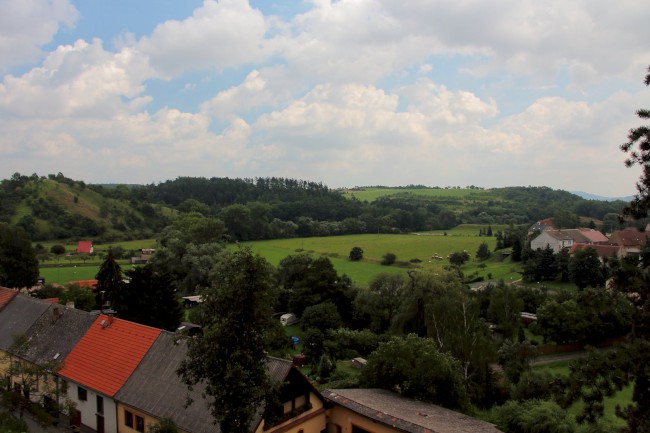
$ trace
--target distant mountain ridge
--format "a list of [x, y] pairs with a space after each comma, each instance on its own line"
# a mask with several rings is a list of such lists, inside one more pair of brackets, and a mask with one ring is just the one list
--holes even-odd
[[615, 201], [620, 201], [629, 202], [635, 199], [633, 195], [622, 197], [612, 197], [602, 196], [581, 191], [571, 191], [571, 193], [576, 195], [584, 199], [591, 200], [606, 201], [610, 202]]

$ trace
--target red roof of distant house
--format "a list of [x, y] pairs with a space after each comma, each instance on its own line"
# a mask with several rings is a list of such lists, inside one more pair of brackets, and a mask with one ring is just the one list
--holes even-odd
[[0, 287], [0, 310], [1, 310], [18, 294], [18, 290], [9, 289], [11, 288]]
[[58, 304], [60, 301], [58, 297], [53, 297], [55, 298], [47, 298], [42, 300], [46, 302], [54, 303]]
[[162, 330], [103, 315], [99, 315], [93, 324], [65, 360], [59, 374], [81, 385], [86, 386], [108, 396], [113, 396], [124, 384], [140, 362]]
[[77, 253], [91, 253], [93, 249], [92, 241], [78, 241]]
[[646, 233], [638, 229], [634, 228], [627, 228], [623, 230], [618, 230], [613, 233], [610, 238], [611, 241], [619, 245], [626, 246], [641, 246], [646, 245]]
[[597, 244], [575, 244], [569, 249], [569, 254], [573, 254], [577, 250], [584, 250], [588, 248], [594, 249], [597, 253], [599, 257], [616, 257], [620, 252], [621, 246], [617, 245]]
[[92, 289], [95, 289], [97, 284], [97, 280], [95, 279], [91, 279], [93, 280], [83, 280], [69, 281], [68, 284], [71, 285], [77, 285], [81, 287], [88, 287]]
[[609, 239], [605, 235], [598, 231], [594, 229], [586, 228], [578, 228], [579, 232], [591, 242], [594, 243], [598, 243], [609, 242]]

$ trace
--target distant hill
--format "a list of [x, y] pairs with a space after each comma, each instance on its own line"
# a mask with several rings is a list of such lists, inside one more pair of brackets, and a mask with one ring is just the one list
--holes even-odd
[[615, 197], [609, 197], [597, 195], [581, 191], [573, 191], [572, 193], [585, 199], [588, 200], [609, 201], [608, 202], [616, 201], [620, 201], [629, 202], [633, 200], [635, 196]]
[[566, 191], [542, 187], [513, 187], [486, 189], [475, 187], [430, 188], [418, 184], [405, 187], [370, 187], [336, 190], [315, 182], [282, 178], [252, 178], [246, 179], [182, 177], [157, 184], [145, 185], [110, 184], [95, 185], [67, 178], [61, 174], [44, 176], [15, 174], [9, 179], [0, 181], [0, 221], [23, 227], [35, 241], [91, 239], [98, 243], [119, 240], [151, 238], [172, 222], [175, 215], [193, 212], [221, 220], [225, 238], [238, 241], [291, 237], [324, 236], [365, 233], [405, 233], [414, 231], [447, 230], [464, 223], [523, 225], [568, 212], [585, 220], [602, 221], [607, 214], [619, 214], [625, 202], [588, 199]]

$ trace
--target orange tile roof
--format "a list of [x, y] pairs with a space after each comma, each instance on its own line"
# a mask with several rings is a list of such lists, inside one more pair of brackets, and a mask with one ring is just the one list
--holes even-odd
[[92, 289], [95, 289], [97, 284], [97, 280], [95, 279], [91, 279], [89, 280], [81, 280], [69, 281], [68, 284], [71, 285], [77, 285], [81, 287], [88, 287]]
[[93, 324], [65, 360], [59, 374], [81, 385], [86, 386], [108, 396], [112, 396], [122, 387], [149, 349], [162, 330], [103, 315], [99, 315]]
[[18, 294], [18, 290], [9, 289], [11, 288], [0, 287], [0, 310], [1, 310]]

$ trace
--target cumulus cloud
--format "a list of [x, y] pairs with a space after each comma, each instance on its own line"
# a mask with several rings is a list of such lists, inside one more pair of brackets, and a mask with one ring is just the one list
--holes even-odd
[[[563, 182], [602, 192], [632, 188], [636, 174], [622, 167], [624, 156], [616, 146], [635, 121], [634, 110], [645, 105], [644, 93], [610, 92], [637, 83], [650, 55], [650, 29], [644, 23], [645, 12], [637, 0], [623, 0], [614, 4], [586, 0], [541, 2], [506, 0], [491, 4], [480, 0], [395, 2], [391, 0], [314, 0], [293, 16], [268, 16], [244, 0], [207, 0], [190, 15], [162, 22], [148, 35], [138, 39], [128, 32], [116, 35], [113, 48], [98, 38], [57, 45], [24, 73], [5, 74], [0, 80], [0, 169], [5, 171], [44, 172], [61, 171], [87, 180], [154, 181], [185, 175], [249, 176], [279, 175], [323, 181], [332, 187], [367, 184], [492, 185], [534, 184], [564, 187]], [[73, 26], [78, 14], [66, 0], [29, 1], [0, 4], [0, 69], [37, 59], [41, 45], [48, 43], [61, 25]], [[175, 100], [174, 93], [197, 96], [192, 102]], [[162, 78], [173, 92], [155, 91]], [[536, 94], [523, 89], [533, 81]]]
[[49, 1], [37, 0], [7, 0], [0, 3], [0, 71], [5, 70], [11, 67], [26, 64], [37, 60], [41, 54], [41, 47], [50, 42], [61, 26], [73, 26], [78, 18], [78, 12], [69, 0], [53, 0]]
[[[129, 48], [116, 53], [109, 52], [104, 49], [100, 40], [96, 39], [89, 43], [79, 40], [72, 45], [62, 45], [48, 55], [42, 65], [18, 77], [6, 75], [0, 86], [0, 112], [8, 116], [62, 117], [69, 116], [112, 116], [127, 107], [122, 98], [134, 99], [143, 91], [142, 79], [148, 75], [148, 66]], [[136, 109], [146, 102], [146, 98], [131, 101], [131, 106]]]
[[189, 70], [220, 70], [263, 61], [267, 55], [263, 46], [267, 25], [261, 11], [251, 8], [246, 0], [224, 0], [220, 1], [206, 0], [203, 5], [194, 12], [192, 16], [182, 20], [171, 20], [158, 25], [150, 36], [142, 38], [138, 43], [138, 50], [150, 59], [152, 65], [160, 75], [167, 78], [175, 76]]

